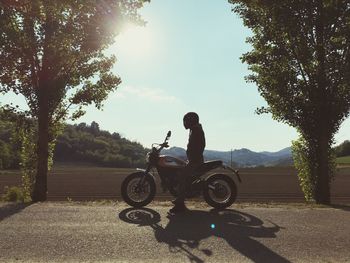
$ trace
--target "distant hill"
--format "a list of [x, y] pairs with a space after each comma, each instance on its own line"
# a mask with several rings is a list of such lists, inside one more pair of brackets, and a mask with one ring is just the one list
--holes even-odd
[[130, 141], [119, 134], [115, 132], [113, 133], [99, 129], [99, 125], [95, 122], [93, 122], [89, 125], [83, 123], [76, 125], [66, 125], [63, 134], [58, 137], [54, 154], [54, 162], [79, 162], [92, 163], [99, 166], [116, 167], [143, 167], [145, 164], [145, 158], [147, 150], [139, 143]]
[[344, 142], [339, 145], [335, 147], [334, 147], [336, 154], [337, 158], [338, 157], [350, 156], [350, 142], [349, 140], [345, 140]]
[[[140, 143], [134, 142], [122, 137], [119, 133], [100, 130], [98, 123], [92, 122], [90, 125], [83, 123], [72, 125], [67, 125], [62, 135], [58, 137], [54, 155], [54, 162], [85, 163], [89, 163], [100, 166], [119, 167], [144, 167], [145, 163], [145, 156], [148, 149], [143, 147]], [[276, 152], [255, 152], [245, 148], [239, 149], [232, 151], [232, 158], [233, 166], [242, 167], [269, 166], [289, 166], [293, 165], [291, 152], [291, 148], [289, 147]], [[21, 145], [15, 145], [11, 140], [11, 135], [14, 131], [14, 125], [8, 121], [0, 120], [0, 169], [18, 169], [20, 160], [18, 150]], [[218, 159], [222, 160], [227, 164], [231, 164], [231, 151], [223, 151], [205, 150], [204, 154], [205, 160], [213, 160]], [[334, 148], [338, 157], [346, 156], [350, 156], [350, 141], [347, 140]], [[183, 159], [187, 159], [185, 149], [177, 147], [163, 150], [163, 154], [173, 155]], [[338, 163], [349, 163], [349, 157], [338, 158]]]
[[[237, 150], [232, 151], [232, 156], [233, 166], [243, 167], [266, 166], [288, 166], [293, 165], [292, 157], [291, 152], [291, 148], [289, 147], [276, 152], [255, 152], [248, 149], [244, 148]], [[205, 160], [210, 160], [219, 159], [224, 161], [224, 163], [229, 164], [231, 163], [231, 151], [222, 151], [204, 150], [204, 156]], [[178, 147], [171, 147], [173, 148], [163, 150], [162, 153], [170, 155], [175, 156], [182, 159], [186, 159], [186, 153], [185, 149]]]
[[265, 152], [261, 152], [259, 153], [264, 154], [270, 156], [276, 157], [291, 156], [292, 152], [291, 151], [291, 147], [286, 147], [288, 148], [285, 148], [277, 152], [269, 152], [263, 151]]
[[[119, 133], [100, 130], [98, 123], [92, 122], [90, 125], [83, 123], [72, 125], [66, 125], [64, 131], [57, 139], [54, 154], [54, 162], [69, 163], [88, 163], [99, 166], [116, 167], [144, 167], [145, 163], [145, 157], [148, 150], [139, 143], [131, 141], [122, 137]], [[11, 140], [12, 133], [14, 132], [14, 125], [7, 121], [0, 120], [0, 169], [18, 169], [20, 160], [19, 155], [19, 151], [20, 145], [15, 145]]]

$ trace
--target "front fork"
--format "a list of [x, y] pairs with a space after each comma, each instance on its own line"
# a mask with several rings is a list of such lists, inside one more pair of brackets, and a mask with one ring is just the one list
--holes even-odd
[[149, 164], [148, 163], [147, 168], [146, 170], [141, 169], [137, 169], [144, 172], [144, 176], [142, 176], [138, 184], [139, 187], [142, 187], [146, 179], [145, 179], [146, 177], [149, 173], [152, 167], [152, 166], [153, 165]]

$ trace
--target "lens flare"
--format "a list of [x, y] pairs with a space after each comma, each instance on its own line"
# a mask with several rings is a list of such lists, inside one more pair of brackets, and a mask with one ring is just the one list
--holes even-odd
[[129, 24], [123, 30], [116, 38], [116, 43], [109, 50], [114, 54], [118, 54], [118, 56], [123, 54], [129, 58], [133, 57], [138, 60], [142, 57], [148, 56], [151, 52], [154, 45], [153, 38], [153, 33], [149, 26], [140, 26]]

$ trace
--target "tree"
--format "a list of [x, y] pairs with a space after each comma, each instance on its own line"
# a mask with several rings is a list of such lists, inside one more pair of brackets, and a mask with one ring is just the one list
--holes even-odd
[[349, 140], [345, 140], [345, 141], [336, 147], [335, 146], [335, 150], [337, 157], [350, 156], [350, 142]]
[[96, 135], [98, 134], [100, 130], [99, 128], [99, 124], [94, 121], [93, 121], [90, 126], [91, 132]]
[[26, 5], [27, 5], [30, 0], [0, 0], [0, 4], [4, 5], [2, 6], [13, 7], [22, 8]]
[[[57, 135], [57, 128], [61, 122], [70, 117], [75, 119], [84, 114], [83, 106], [94, 104], [98, 109], [102, 108], [102, 103], [111, 91], [115, 90], [120, 83], [120, 78], [111, 73], [111, 69], [115, 61], [115, 56], [106, 56], [104, 50], [110, 45], [121, 28], [122, 22], [129, 20], [143, 23], [136, 11], [148, 0], [62, 0], [58, 1], [40, 0], [26, 1], [26, 5], [17, 5], [21, 1], [11, 0], [1, 0], [0, 5], [0, 92], [12, 91], [25, 97], [29, 107], [28, 115], [37, 121], [37, 171], [32, 195], [33, 201], [45, 201], [47, 194], [47, 176], [50, 151]], [[68, 116], [69, 109], [74, 105], [77, 109], [72, 115]]]
[[269, 112], [277, 120], [288, 124], [297, 129], [305, 143], [309, 175], [314, 186], [312, 196], [317, 203], [330, 204], [330, 182], [333, 172], [333, 155], [331, 147], [333, 143], [334, 135], [338, 130], [340, 125], [349, 115], [350, 103], [350, 2], [339, 0], [282, 0], [278, 1], [270, 0], [257, 1], [251, 0], [228, 0], [234, 5], [233, 10], [243, 18], [244, 24], [252, 30], [253, 36], [246, 40], [253, 46], [253, 50], [243, 55], [242, 61], [247, 63], [253, 74], [248, 76], [247, 80], [257, 84], [260, 95], [268, 102], [268, 107], [258, 109], [258, 113]]

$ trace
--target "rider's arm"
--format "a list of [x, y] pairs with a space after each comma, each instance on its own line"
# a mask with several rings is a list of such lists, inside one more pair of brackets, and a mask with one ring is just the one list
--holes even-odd
[[203, 157], [203, 153], [205, 146], [205, 140], [204, 133], [202, 129], [198, 127], [198, 128], [193, 129], [190, 135], [190, 136], [187, 148], [187, 156], [190, 162], [193, 162], [202, 161]]

